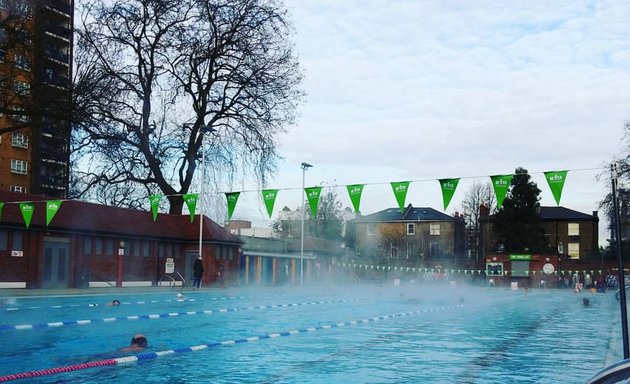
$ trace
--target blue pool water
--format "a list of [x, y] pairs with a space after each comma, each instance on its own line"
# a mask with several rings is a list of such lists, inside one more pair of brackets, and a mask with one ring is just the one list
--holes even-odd
[[[149, 339], [149, 353], [203, 345], [211, 346], [199, 351], [176, 353], [137, 363], [88, 369], [14, 381], [31, 383], [102, 382], [185, 383], [440, 383], [583, 383], [605, 366], [622, 358], [619, 306], [612, 292], [602, 294], [584, 293], [576, 294], [568, 290], [518, 290], [441, 286], [357, 285], [324, 287], [236, 289], [184, 292], [186, 301], [175, 301], [175, 292], [35, 298], [18, 298], [0, 307], [0, 376], [134, 355], [120, 351], [136, 332], [144, 333]], [[117, 307], [105, 306], [115, 297], [123, 303]], [[247, 338], [275, 333], [277, 337], [243, 340]], [[214, 346], [216, 342], [240, 340], [232, 345]], [[591, 306], [582, 306], [582, 297], [590, 298]], [[78, 320], [91, 320], [82, 325], [77, 325]]]

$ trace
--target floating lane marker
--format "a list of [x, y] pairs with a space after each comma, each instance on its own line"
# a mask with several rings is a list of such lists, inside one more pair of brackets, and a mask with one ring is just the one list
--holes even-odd
[[150, 320], [164, 318], [169, 318], [181, 316], [189, 316], [201, 314], [209, 315], [217, 312], [222, 313], [235, 312], [252, 309], [270, 309], [280, 307], [293, 307], [309, 305], [328, 304], [334, 304], [350, 302], [356, 300], [325, 300], [327, 301], [295, 303], [290, 304], [235, 308], [224, 308], [217, 310], [207, 310], [180, 312], [174, 312], [159, 314], [135, 315], [120, 317], [111, 317], [99, 319], [93, 319], [75, 320], [51, 322], [31, 324], [11, 325], [0, 325], [0, 331], [10, 331], [49, 328], [55, 328], [69, 326], [94, 324], [98, 323], [119, 321], [146, 320]]
[[[143, 305], [148, 303], [173, 302], [190, 302], [216, 300], [232, 300], [250, 298], [254, 296], [231, 296], [229, 297], [223, 297], [219, 298], [215, 297], [207, 298], [193, 298], [181, 300], [171, 299], [160, 300], [142, 301], [131, 302], [125, 301], [121, 301], [121, 305]], [[62, 305], [40, 306], [18, 307], [10, 307], [3, 309], [6, 311], [15, 311], [29, 309], [56, 308], [55, 309], [61, 308], [72, 307], [90, 307], [94, 308], [99, 307], [108, 307], [108, 303], [104, 304], [92, 303], [87, 304], [72, 304]]]
[[104, 360], [74, 365], [6, 375], [0, 377], [0, 383], [17, 380], [51, 375], [88, 369], [98, 367], [124, 365], [132, 364], [141, 361], [151, 360], [163, 357], [224, 346], [286, 336], [345, 326], [352, 326], [360, 324], [365, 324], [382, 320], [390, 319], [458, 308], [465, 307], [465, 304], [458, 304], [431, 309], [426, 309], [381, 316], [365, 319], [355, 320], [300, 329], [286, 331], [223, 341], [206, 344], [163, 351], [142, 353], [137, 355]]

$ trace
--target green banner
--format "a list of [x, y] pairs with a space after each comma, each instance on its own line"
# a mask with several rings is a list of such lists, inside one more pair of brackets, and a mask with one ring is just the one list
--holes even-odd
[[308, 200], [309, 205], [311, 209], [313, 219], [314, 218], [316, 218], [317, 208], [322, 188], [323, 187], [308, 187], [310, 188], [305, 188], [305, 192]]
[[26, 226], [26, 228], [29, 228], [34, 211], [34, 203], [32, 202], [25, 202], [19, 204], [20, 209], [22, 213]]
[[401, 213], [404, 211], [406, 195], [408, 191], [410, 182], [408, 181], [403, 181], [401, 182], [392, 182], [390, 183], [399, 206]]
[[156, 194], [149, 196], [149, 197], [154, 223], [157, 219], [160, 201], [161, 199], [161, 195], [157, 194]]
[[196, 209], [197, 202], [199, 197], [199, 193], [192, 193], [190, 194], [184, 194], [183, 197], [186, 204], [189, 210], [190, 214], [190, 220], [191, 224], [193, 222]]
[[59, 200], [50, 200], [52, 201], [47, 201], [46, 206], [46, 225], [47, 227], [56, 214], [60, 207], [63, 201]]
[[493, 176], [490, 176], [492, 181], [492, 185], [494, 190], [497, 201], [497, 209], [500, 209], [501, 207], [507, 192], [510, 186], [513, 175], [497, 175]]
[[557, 205], [559, 205], [564, 184], [566, 179], [567, 171], [550, 171], [544, 173], [549, 186], [551, 190]]
[[262, 191], [262, 196], [270, 219], [272, 216], [272, 214], [278, 192], [278, 190], [276, 189], [267, 189]]
[[509, 260], [514, 261], [531, 261], [532, 257], [530, 254], [510, 254], [509, 256]]
[[347, 190], [352, 203], [356, 214], [360, 214], [360, 203], [363, 187], [364, 189], [364, 184], [356, 184], [352, 185], [347, 185]]
[[453, 178], [451, 179], [440, 179], [439, 182], [441, 187], [443, 199], [444, 208], [445, 212], [454, 194], [460, 179], [458, 178]]
[[227, 192], [229, 193], [225, 193], [227, 199], [228, 211], [228, 220], [231, 220], [231, 218], [235, 209], [240, 193], [241, 192]]
[[0, 221], [1, 223], [2, 210], [4, 205], [5, 204], [0, 202]]

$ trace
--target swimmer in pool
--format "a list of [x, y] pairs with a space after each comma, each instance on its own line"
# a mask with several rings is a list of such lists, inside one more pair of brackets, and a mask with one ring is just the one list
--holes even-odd
[[115, 299], [110, 303], [106, 305], [109, 306], [118, 306], [120, 305], [120, 301], [116, 299]]
[[130, 345], [130, 346], [121, 349], [122, 352], [135, 352], [142, 351], [146, 349], [148, 344], [147, 337], [142, 334], [136, 334], [132, 339]]

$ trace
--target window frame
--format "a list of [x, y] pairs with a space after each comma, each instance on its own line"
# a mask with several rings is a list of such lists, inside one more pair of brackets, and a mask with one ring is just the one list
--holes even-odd
[[26, 160], [12, 159], [11, 160], [11, 173], [19, 174], [24, 175], [28, 175], [28, 163]]
[[435, 236], [440, 236], [441, 234], [441, 226], [439, 222], [437, 223], [429, 223], [429, 229], [430, 235]]
[[409, 236], [414, 236], [415, 234], [415, 223], [407, 223], [406, 226], [406, 234]]
[[570, 236], [580, 236], [580, 228], [579, 223], [575, 222], [569, 222], [567, 225], [567, 235]]

